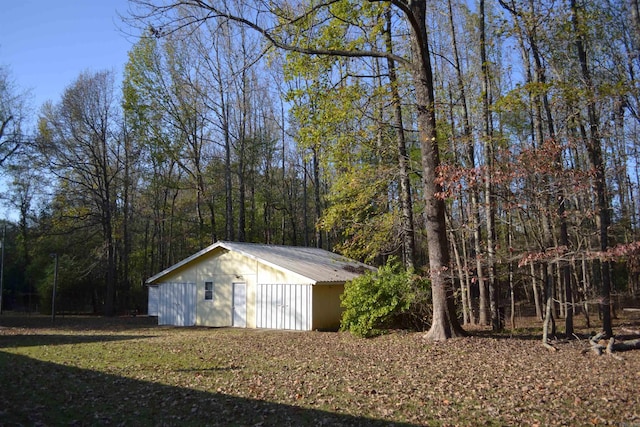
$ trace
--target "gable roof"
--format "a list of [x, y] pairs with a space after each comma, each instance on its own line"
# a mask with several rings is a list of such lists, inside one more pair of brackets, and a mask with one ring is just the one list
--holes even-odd
[[287, 270], [305, 277], [317, 283], [341, 283], [355, 278], [367, 271], [376, 270], [370, 266], [323, 249], [316, 248], [233, 242], [219, 241], [186, 258], [148, 279], [146, 283], [151, 284], [181, 267], [192, 262], [217, 249], [223, 249], [235, 252], [280, 270]]

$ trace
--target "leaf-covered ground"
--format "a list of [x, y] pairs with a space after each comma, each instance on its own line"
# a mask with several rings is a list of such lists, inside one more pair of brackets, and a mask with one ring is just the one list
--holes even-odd
[[45, 317], [14, 318], [5, 314], [0, 319], [0, 425], [124, 425], [421, 425], [640, 425], [640, 350], [620, 353], [621, 359], [582, 352], [590, 347], [586, 339], [556, 344], [560, 351], [554, 353], [542, 348], [536, 331], [495, 337], [479, 330], [471, 337], [439, 343], [426, 342], [420, 333], [394, 333], [366, 341], [344, 333], [158, 327], [145, 317], [116, 319], [58, 318], [53, 328]]

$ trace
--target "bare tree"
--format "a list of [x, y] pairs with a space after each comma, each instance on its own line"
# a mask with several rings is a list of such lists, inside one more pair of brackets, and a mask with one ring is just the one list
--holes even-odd
[[42, 164], [58, 181], [60, 186], [64, 187], [68, 199], [75, 198], [78, 202], [76, 206], [63, 206], [61, 211], [70, 223], [77, 227], [98, 225], [101, 229], [105, 267], [105, 285], [104, 308], [106, 316], [115, 314], [116, 268], [116, 187], [122, 164], [119, 157], [122, 143], [120, 132], [114, 82], [112, 73], [104, 71], [93, 74], [81, 74], [75, 82], [65, 90], [60, 103], [54, 105], [50, 103], [44, 106], [39, 127], [38, 148], [42, 158]]
[[8, 70], [0, 66], [0, 167], [2, 167], [6, 160], [19, 149], [23, 141], [23, 127], [26, 110], [26, 101], [27, 97], [26, 93], [19, 92], [16, 86], [11, 80]]

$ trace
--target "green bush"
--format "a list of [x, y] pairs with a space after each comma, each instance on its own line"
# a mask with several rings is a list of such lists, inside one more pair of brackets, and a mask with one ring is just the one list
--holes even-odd
[[423, 323], [429, 295], [428, 282], [416, 276], [411, 271], [406, 271], [396, 259], [392, 258], [375, 272], [368, 273], [345, 284], [345, 290], [341, 298], [341, 303], [344, 308], [341, 323], [341, 330], [348, 331], [357, 336], [364, 337], [371, 337], [383, 333], [385, 329], [393, 327], [416, 327]]

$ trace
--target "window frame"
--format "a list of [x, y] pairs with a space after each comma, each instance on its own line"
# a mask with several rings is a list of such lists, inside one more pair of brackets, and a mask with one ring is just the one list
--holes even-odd
[[[211, 279], [210, 281], [205, 281], [204, 284], [204, 301], [213, 301], [214, 299], [214, 290], [215, 288], [214, 283]], [[210, 289], [207, 289], [208, 285], [210, 285]]]

